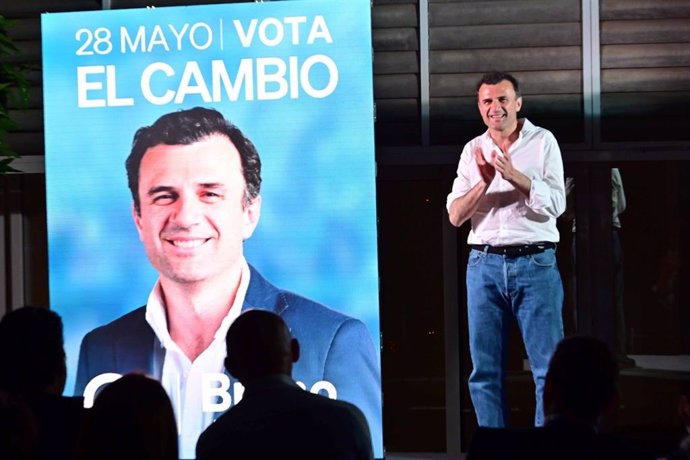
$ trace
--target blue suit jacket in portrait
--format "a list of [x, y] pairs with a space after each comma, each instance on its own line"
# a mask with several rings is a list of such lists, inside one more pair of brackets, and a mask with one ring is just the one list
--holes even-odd
[[[365, 415], [370, 428], [376, 457], [382, 457], [381, 406], [381, 389], [378, 359], [369, 331], [361, 321], [330, 309], [318, 303], [272, 285], [257, 270], [250, 266], [251, 276], [242, 311], [252, 308], [268, 310], [281, 316], [299, 342], [301, 354], [293, 369], [293, 378], [305, 384], [308, 390], [314, 383], [324, 380], [333, 384], [337, 391], [337, 399], [347, 401], [357, 406]], [[99, 374], [111, 372], [122, 374], [135, 371], [142, 371], [160, 379], [165, 355], [165, 351], [146, 320], [144, 306], [86, 334], [81, 344], [76, 383], [75, 395], [81, 395], [89, 381]]]

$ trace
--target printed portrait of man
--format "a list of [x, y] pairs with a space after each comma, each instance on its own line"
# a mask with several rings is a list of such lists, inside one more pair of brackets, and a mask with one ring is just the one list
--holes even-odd
[[307, 388], [353, 403], [363, 411], [371, 428], [373, 446], [382, 445], [380, 374], [377, 355], [369, 330], [361, 321], [294, 293], [275, 287], [244, 258], [244, 241], [251, 237], [261, 218], [261, 161], [255, 145], [217, 110], [199, 107], [169, 113], [136, 132], [126, 166], [132, 201], [132, 218], [149, 261], [159, 276], [144, 305], [86, 334], [80, 348], [75, 394], [83, 394], [92, 380], [102, 374], [142, 371], [160, 380], [171, 399], [179, 423], [181, 458], [193, 458], [197, 436], [221, 414], [218, 403], [219, 386], [235, 402], [241, 398], [241, 390], [224, 370], [225, 338], [229, 326], [242, 311], [252, 308], [268, 310], [281, 316], [302, 346], [302, 354], [293, 371], [293, 377]]

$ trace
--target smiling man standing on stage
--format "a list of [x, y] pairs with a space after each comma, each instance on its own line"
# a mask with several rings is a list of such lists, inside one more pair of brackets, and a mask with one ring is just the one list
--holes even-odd
[[542, 392], [549, 360], [563, 334], [562, 310], [563, 288], [556, 262], [555, 245], [560, 240], [555, 220], [565, 209], [563, 166], [559, 147], [552, 133], [516, 116], [523, 104], [518, 81], [508, 73], [492, 72], [483, 76], [477, 87], [478, 109], [488, 130], [465, 145], [460, 158], [457, 175], [447, 201], [450, 222], [457, 227], [471, 219], [468, 243], [471, 248], [466, 273], [469, 338], [473, 369], [469, 379], [469, 387], [479, 426], [502, 427], [507, 423], [504, 374], [508, 353], [510, 326], [514, 317], [518, 324], [529, 360], [536, 389], [535, 425], [543, 424]]

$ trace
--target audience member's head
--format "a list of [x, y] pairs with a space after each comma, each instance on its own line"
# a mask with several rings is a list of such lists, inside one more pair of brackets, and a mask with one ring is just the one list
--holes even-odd
[[615, 358], [610, 349], [604, 342], [592, 337], [576, 337], [564, 338], [558, 345], [550, 362], [545, 382], [544, 403], [547, 415], [561, 415], [588, 421], [593, 423], [608, 410], [613, 408], [618, 396], [618, 366]]
[[160, 383], [143, 375], [135, 374], [127, 374], [104, 388], [96, 397], [82, 434], [78, 456], [78, 460], [178, 460], [178, 441], [174, 413], [169, 399]]
[[36, 454], [36, 446], [38, 439], [38, 426], [31, 411], [27, 405], [7, 392], [0, 390], [0, 459], [27, 460], [34, 459]]
[[8, 312], [0, 321], [0, 388], [15, 394], [29, 396], [43, 393], [62, 394], [66, 378], [66, 370], [62, 321], [58, 314], [46, 308], [27, 306]]
[[271, 375], [281, 374], [291, 376], [292, 365], [299, 357], [299, 346], [296, 339], [292, 338], [287, 326], [280, 316], [264, 310], [249, 310], [239, 316], [230, 327], [226, 337], [226, 343], [228, 352], [225, 365], [229, 372], [244, 384], [253, 380]]

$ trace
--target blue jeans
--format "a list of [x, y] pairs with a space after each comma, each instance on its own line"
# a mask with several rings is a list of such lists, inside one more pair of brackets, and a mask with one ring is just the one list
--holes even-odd
[[535, 426], [543, 425], [543, 387], [549, 361], [558, 343], [563, 337], [562, 307], [563, 303], [563, 287], [556, 262], [555, 249], [550, 249], [538, 254], [510, 258], [503, 255], [491, 254], [473, 249], [470, 253], [466, 272], [469, 338], [473, 369], [469, 379], [469, 389], [479, 426], [504, 427], [507, 421], [507, 410], [504, 372], [507, 360], [510, 333], [513, 317], [517, 320], [528, 357], [536, 390]]

